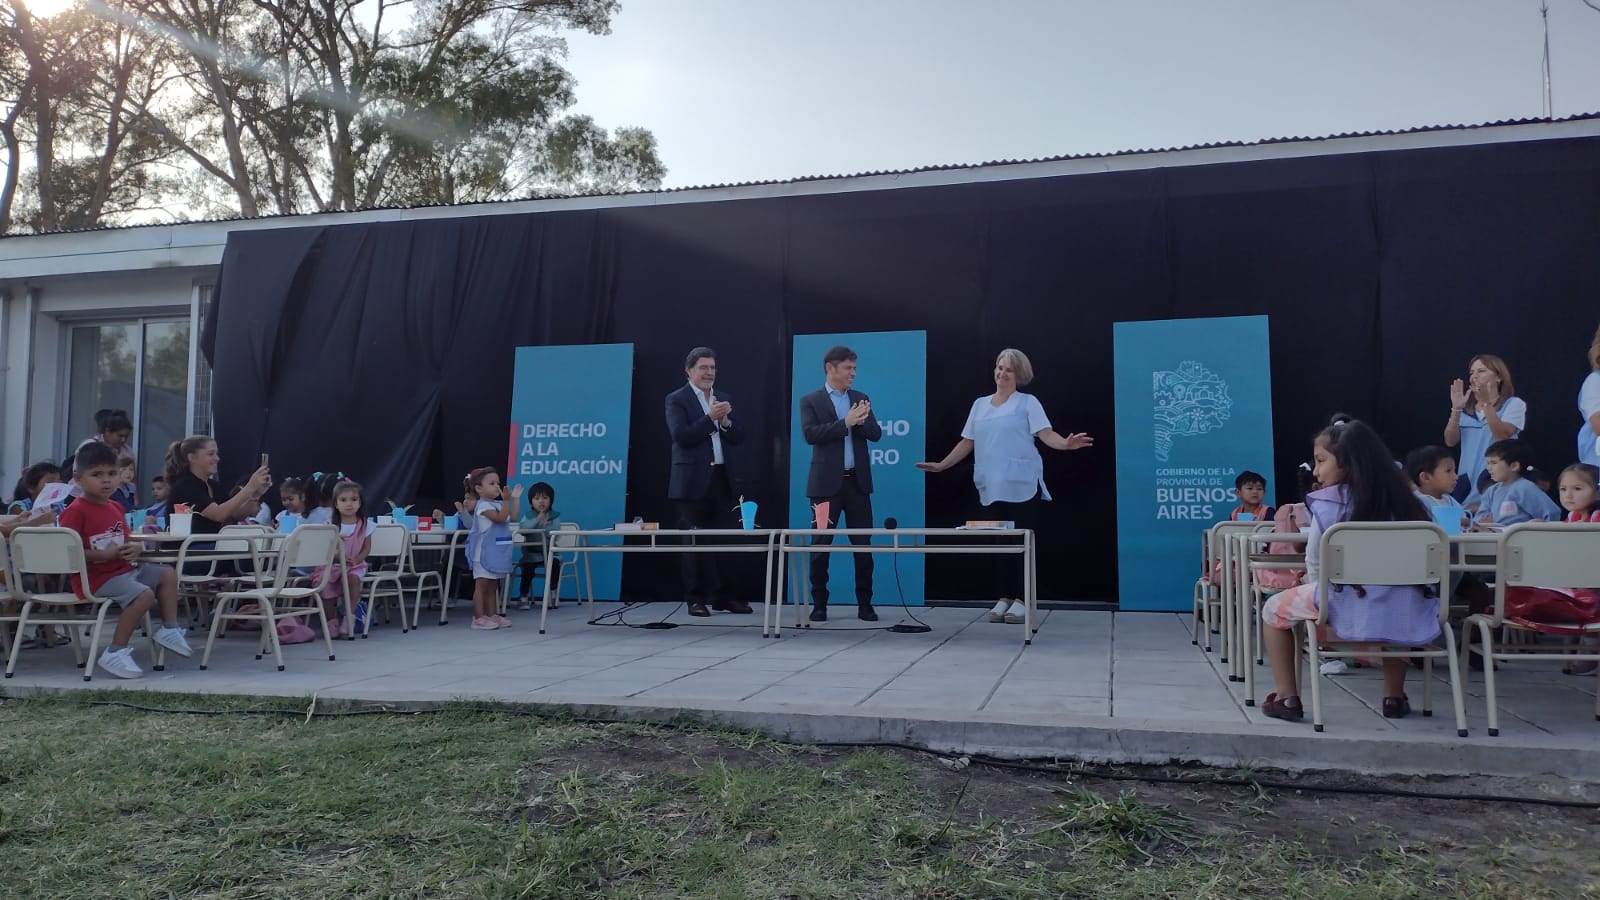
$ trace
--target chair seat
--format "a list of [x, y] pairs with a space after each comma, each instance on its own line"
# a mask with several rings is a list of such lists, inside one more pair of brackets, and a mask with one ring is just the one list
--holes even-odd
[[320, 595], [317, 590], [307, 587], [286, 587], [281, 589], [267, 588], [256, 588], [239, 591], [227, 592], [219, 595], [219, 600], [242, 599], [267, 600], [298, 600]]
[[106, 601], [85, 599], [78, 597], [75, 593], [63, 592], [62, 593], [40, 594], [34, 594], [30, 601], [36, 608], [42, 606], [72, 606], [95, 607]]
[[1516, 617], [1507, 617], [1502, 624], [1515, 629], [1554, 635], [1582, 635], [1594, 633], [1600, 633], [1600, 622], [1578, 623], [1562, 623], [1542, 622]]
[[[1600, 621], [1585, 623], [1566, 623], [1544, 622], [1516, 617], [1507, 616], [1496, 623], [1492, 615], [1478, 613], [1467, 618], [1469, 623], [1484, 623], [1492, 627], [1501, 627], [1520, 632], [1546, 634], [1558, 636], [1582, 636], [1600, 633]], [[1537, 649], [1523, 650], [1502, 646], [1502, 650], [1495, 651], [1525, 656], [1533, 652], [1550, 652], [1567, 654], [1585, 652], [1581, 645], [1575, 645], [1572, 650], [1564, 652], [1558, 648], [1547, 645], [1527, 645]], [[1588, 648], [1588, 652], [1600, 654], [1600, 648]]]

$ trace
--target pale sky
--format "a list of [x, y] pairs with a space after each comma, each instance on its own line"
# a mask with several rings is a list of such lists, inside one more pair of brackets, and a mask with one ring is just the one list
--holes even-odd
[[[578, 108], [604, 126], [641, 125], [655, 132], [668, 170], [667, 187], [1231, 141], [1537, 117], [1543, 112], [1541, 0], [966, 0], [626, 0], [609, 36], [570, 35], [568, 67], [578, 79]], [[1600, 14], [1577, 0], [1549, 0], [1554, 116], [1600, 111]]]

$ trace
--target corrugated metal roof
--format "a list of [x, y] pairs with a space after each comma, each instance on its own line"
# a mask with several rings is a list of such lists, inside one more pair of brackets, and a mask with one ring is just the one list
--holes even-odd
[[[542, 193], [519, 197], [451, 204], [422, 204], [363, 207], [353, 210], [312, 210], [301, 213], [280, 213], [120, 225], [104, 225], [91, 228], [55, 230], [38, 234], [59, 234], [170, 226], [176, 224], [269, 220], [311, 215], [351, 214], [375, 211], [474, 207], [542, 200], [557, 200], [615, 196], [643, 196], [750, 187], [774, 186], [871, 177], [896, 176], [930, 172], [955, 171], [1078, 160], [1119, 158], [1139, 155], [1177, 153], [1225, 148], [1237, 148], [1389, 136], [1600, 120], [1600, 111], [1557, 118], [1521, 118], [1471, 124], [1440, 124], [1390, 130], [1344, 132], [1320, 136], [1285, 136], [1246, 141], [1228, 141], [1159, 148], [1143, 148], [1059, 155], [1027, 159], [1003, 159], [972, 163], [937, 164], [912, 168], [801, 176], [790, 178], [707, 184], [633, 191], [610, 191], [567, 193]], [[35, 236], [30, 233], [13, 233], [0, 238]]]

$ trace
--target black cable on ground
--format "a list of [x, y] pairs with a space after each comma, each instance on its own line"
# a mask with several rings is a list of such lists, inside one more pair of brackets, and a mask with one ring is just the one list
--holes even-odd
[[[1485, 794], [1457, 794], [1376, 786], [1368, 787], [1292, 782], [1258, 778], [1216, 775], [1180, 776], [1118, 772], [1103, 769], [1071, 768], [1021, 760], [1006, 760], [979, 754], [955, 755], [905, 743], [888, 741], [835, 742], [798, 742], [770, 739], [791, 745], [859, 749], [897, 749], [946, 760], [964, 757], [971, 763], [987, 767], [1040, 774], [1111, 781], [1284, 790], [1449, 801], [1505, 803], [1600, 811], [1600, 802], [1547, 797], [1521, 797]], [[615, 720], [555, 714], [524, 708], [451, 705], [410, 709], [376, 706], [328, 710], [281, 708], [208, 709], [156, 707], [119, 700], [87, 700], [86, 705], [120, 707], [149, 713], [217, 716], [226, 715], [282, 715], [307, 719], [375, 715], [411, 716], [455, 712], [468, 712], [515, 715], [520, 717], [603, 726], [626, 724]], [[658, 723], [637, 723], [668, 728]]]

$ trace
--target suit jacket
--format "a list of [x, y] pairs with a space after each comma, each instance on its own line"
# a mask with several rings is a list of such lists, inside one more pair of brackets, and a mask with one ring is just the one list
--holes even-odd
[[[665, 397], [665, 418], [672, 441], [671, 467], [668, 496], [672, 500], [697, 500], [705, 497], [711, 481], [714, 455], [711, 435], [719, 429], [701, 408], [692, 385], [687, 383]], [[720, 431], [725, 463], [730, 465], [729, 474], [732, 482], [733, 446], [742, 442], [745, 433], [735, 417], [732, 427]], [[713, 388], [712, 395], [715, 400], [731, 402], [731, 397], [724, 391]]]
[[[844, 457], [844, 441], [848, 432], [854, 448], [855, 479], [862, 492], [871, 494], [872, 486], [868, 441], [879, 441], [882, 435], [881, 427], [873, 412], [859, 425], [851, 430], [838, 415], [826, 390], [820, 389], [800, 397], [799, 406], [803, 437], [812, 447], [812, 458], [807, 480], [807, 496], [811, 498], [828, 498], [838, 493], [843, 481]], [[847, 393], [850, 407], [868, 398], [866, 394], [850, 389]]]

